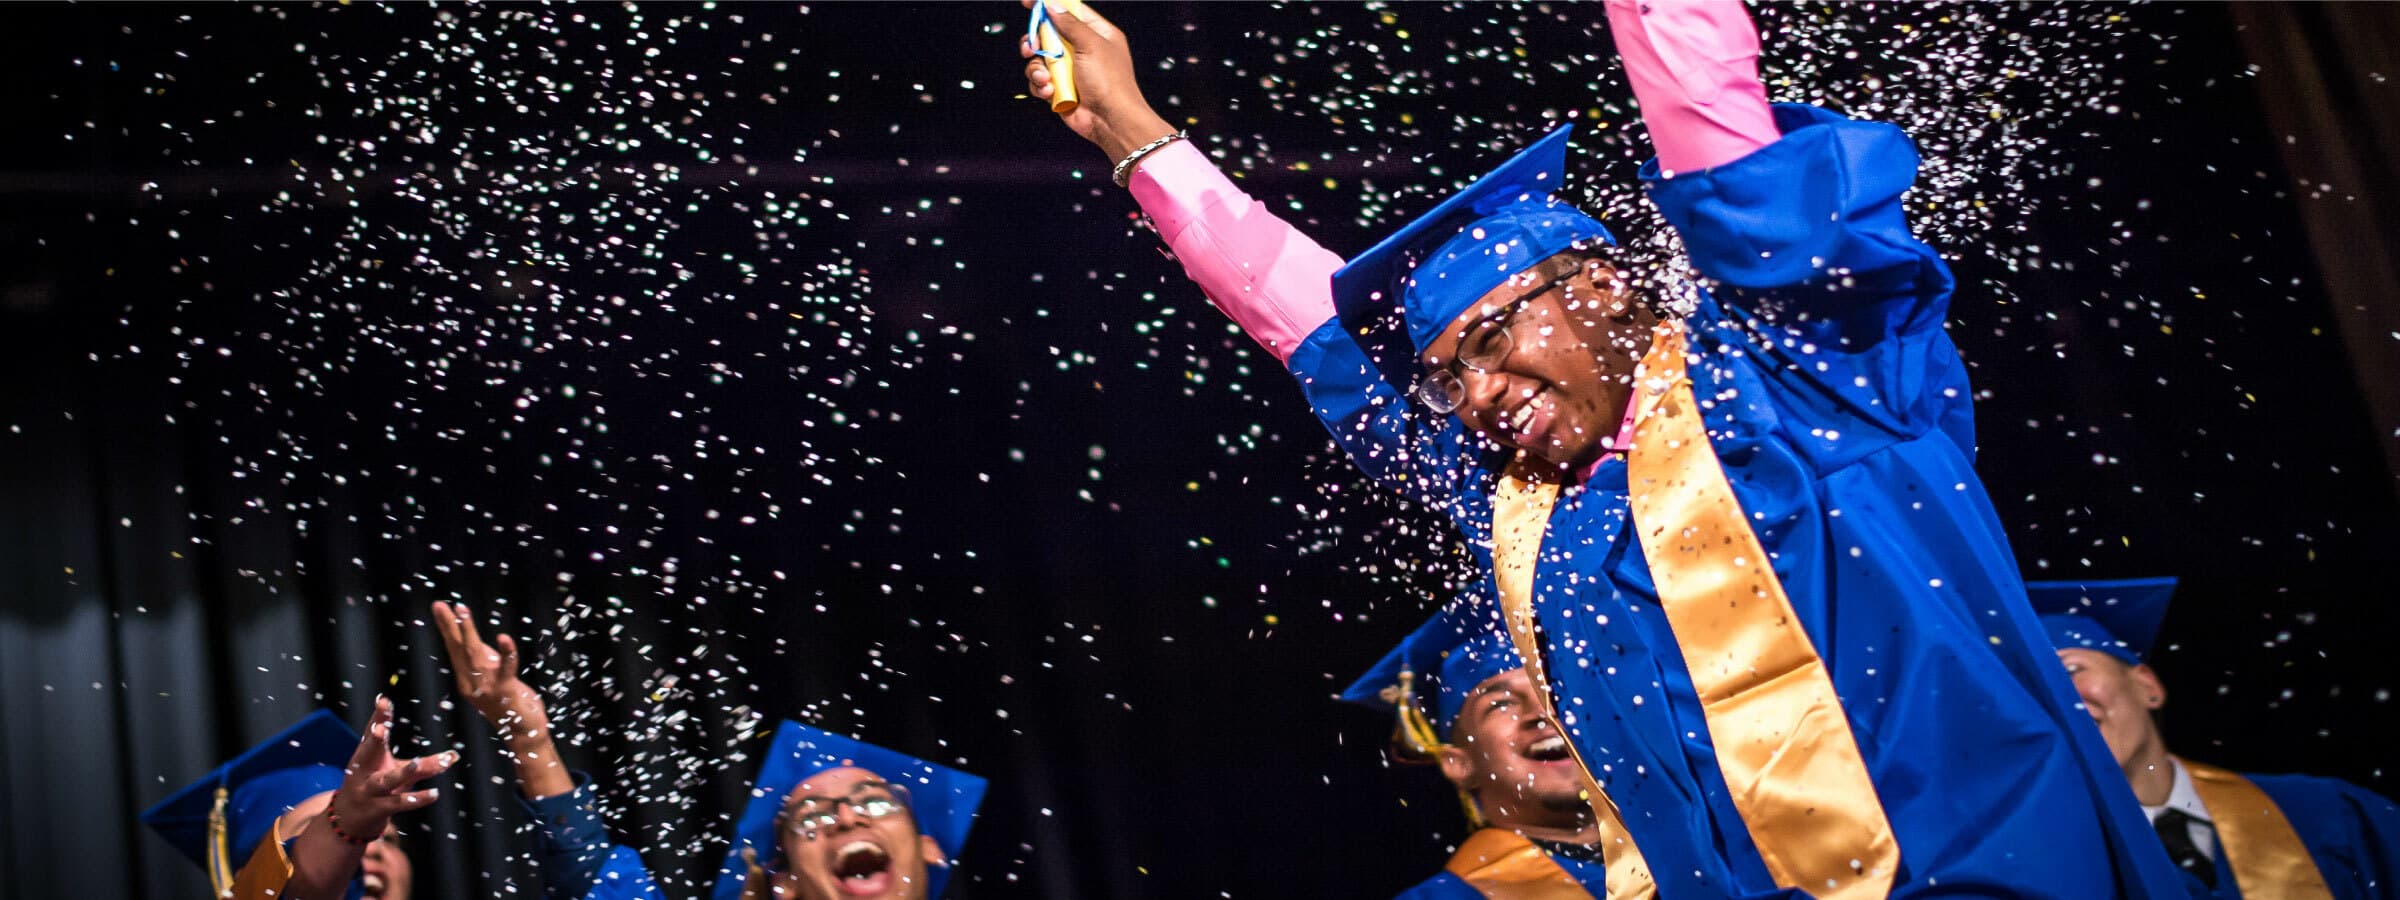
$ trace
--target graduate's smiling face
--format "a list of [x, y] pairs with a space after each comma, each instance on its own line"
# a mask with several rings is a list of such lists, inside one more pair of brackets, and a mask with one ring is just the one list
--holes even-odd
[[2060, 649], [2057, 654], [2067, 669], [2079, 696], [2121, 768], [2154, 766], [2166, 750], [2151, 712], [2164, 705], [2165, 691], [2155, 672], [2145, 665], [2130, 665], [2107, 653], [2081, 648]]
[[[401, 847], [396, 825], [387, 822], [383, 834], [364, 849], [357, 876], [363, 887], [363, 896], [369, 900], [408, 900], [413, 890], [413, 863]], [[331, 790], [310, 797], [284, 813], [278, 820], [279, 833], [286, 838], [295, 836], [327, 807], [332, 795]]]
[[1604, 452], [1603, 439], [1615, 437], [1631, 395], [1631, 375], [1648, 346], [1656, 317], [1608, 263], [1577, 250], [1548, 258], [1516, 274], [1471, 305], [1421, 355], [1428, 386], [1418, 394], [1440, 410], [1444, 396], [1461, 422], [1487, 439], [1569, 470], [1587, 466]]
[[1476, 686], [1462, 708], [1439, 759], [1445, 777], [1469, 793], [1492, 825], [1505, 828], [1578, 829], [1590, 824], [1590, 810], [1582, 780], [1562, 733], [1538, 711], [1533, 683], [1521, 667], [1495, 675]]
[[774, 880], [773, 896], [822, 900], [865, 897], [917, 899], [927, 896], [927, 865], [944, 863], [943, 853], [931, 837], [921, 834], [905, 794], [873, 772], [852, 766], [819, 771], [786, 795], [779, 841], [786, 869]]

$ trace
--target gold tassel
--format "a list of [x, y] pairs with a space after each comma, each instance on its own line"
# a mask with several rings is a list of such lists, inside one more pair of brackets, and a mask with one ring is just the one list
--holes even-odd
[[207, 867], [214, 895], [221, 898], [229, 895], [234, 885], [234, 870], [230, 862], [229, 835], [225, 814], [229, 796], [227, 788], [221, 785], [214, 791], [214, 800], [209, 817], [209, 832], [207, 850]]
[[[1434, 724], [1415, 700], [1413, 671], [1404, 667], [1398, 675], [1399, 683], [1385, 690], [1385, 699], [1393, 703], [1397, 719], [1390, 743], [1395, 758], [1409, 764], [1437, 764], [1446, 746]], [[1471, 794], [1463, 786], [1454, 786], [1464, 813], [1472, 828], [1481, 829], [1487, 824]]]

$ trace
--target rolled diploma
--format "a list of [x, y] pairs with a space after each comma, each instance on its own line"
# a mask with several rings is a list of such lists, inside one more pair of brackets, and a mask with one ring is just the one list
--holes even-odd
[[1049, 22], [1043, 20], [1038, 29], [1039, 49], [1046, 54], [1043, 58], [1053, 86], [1052, 111], [1061, 114], [1072, 112], [1079, 106], [1073, 75], [1072, 48]]

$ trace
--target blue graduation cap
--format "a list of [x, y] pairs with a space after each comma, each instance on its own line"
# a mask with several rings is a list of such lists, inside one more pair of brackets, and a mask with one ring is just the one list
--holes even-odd
[[2029, 600], [2056, 647], [2063, 649], [2080, 647], [2100, 651], [2131, 665], [2141, 665], [2158, 634], [2176, 583], [2173, 576], [2106, 581], [2059, 581], [2027, 582]]
[[140, 819], [179, 851], [208, 870], [214, 887], [220, 893], [231, 886], [234, 873], [247, 861], [281, 815], [309, 797], [338, 788], [361, 737], [332, 712], [320, 710], [249, 749], [140, 814]]
[[1613, 237], [1600, 222], [1552, 194], [1563, 186], [1571, 124], [1562, 126], [1343, 266], [1331, 278], [1337, 309], [1354, 334], [1398, 303], [1416, 352], [1421, 353], [1478, 299], [1520, 271], [1563, 251], [1597, 242], [1613, 244]]
[[[1402, 731], [1395, 734], [1396, 741], [1413, 733], [1411, 753], [1429, 757], [1446, 739], [1471, 691], [1487, 678], [1525, 666], [1508, 637], [1497, 606], [1478, 593], [1470, 592], [1452, 601], [1404, 639], [1344, 692], [1341, 699], [1371, 707], [1395, 710], [1403, 720]], [[1421, 728], [1407, 722], [1412, 716], [1421, 722]]]
[[[1340, 696], [1343, 700], [1395, 712], [1396, 721], [1391, 741], [1395, 757], [1405, 762], [1435, 763], [1472, 690], [1492, 676], [1525, 666], [1509, 639], [1497, 606], [1479, 592], [1470, 591], [1446, 605], [1383, 657]], [[1472, 795], [1462, 787], [1456, 790], [1463, 810], [1472, 825], [1480, 828], [1485, 821]]]
[[[987, 790], [987, 781], [980, 777], [786, 719], [779, 726], [765, 754], [712, 896], [716, 900], [738, 900], [748, 870], [740, 851], [753, 847], [762, 865], [780, 852], [774, 826], [790, 791], [815, 774], [832, 768], [854, 767], [871, 771], [888, 783], [908, 789], [910, 810], [921, 834], [931, 836], [947, 858], [956, 861], [971, 828], [975, 813]], [[949, 873], [947, 867], [931, 866], [927, 873], [927, 897], [940, 897]]]

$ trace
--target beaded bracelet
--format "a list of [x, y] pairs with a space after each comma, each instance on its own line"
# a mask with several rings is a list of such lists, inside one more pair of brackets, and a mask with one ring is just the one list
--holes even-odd
[[334, 811], [334, 801], [338, 800], [338, 794], [333, 798], [329, 800], [326, 810], [326, 815], [335, 836], [351, 846], [363, 847], [373, 842], [375, 837], [361, 837], [353, 836], [344, 830], [338, 816]]
[[1112, 179], [1118, 187], [1128, 187], [1133, 168], [1146, 156], [1174, 141], [1187, 139], [1187, 132], [1180, 130], [1155, 140], [1133, 151], [1116, 164], [1112, 172]]

